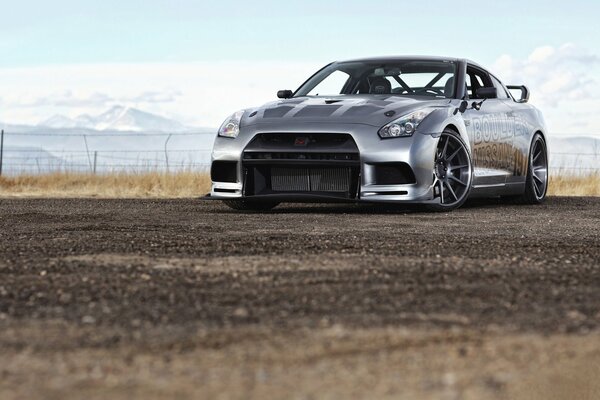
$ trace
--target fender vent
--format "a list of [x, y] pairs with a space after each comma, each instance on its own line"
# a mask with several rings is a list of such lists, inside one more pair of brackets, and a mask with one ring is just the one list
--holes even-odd
[[238, 163], [234, 161], [214, 161], [211, 166], [211, 180], [214, 182], [224, 182], [233, 183], [237, 182], [237, 177]]
[[389, 185], [412, 184], [416, 183], [416, 179], [412, 170], [408, 164], [400, 162], [396, 163], [385, 163], [369, 164], [373, 171], [373, 184], [380, 185]]

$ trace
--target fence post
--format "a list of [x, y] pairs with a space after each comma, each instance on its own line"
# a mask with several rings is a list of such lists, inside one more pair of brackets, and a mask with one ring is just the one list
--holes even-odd
[[164, 144], [164, 148], [166, 167], [166, 171], [169, 172], [169, 162], [167, 146], [169, 141], [171, 138], [172, 134], [169, 134]]
[[96, 174], [97, 160], [97, 155], [98, 151], [94, 151], [93, 169], [93, 173], [94, 175]]
[[92, 161], [91, 161], [88, 144], [87, 143], [87, 139], [86, 135], [83, 135], [84, 142], [85, 144], [86, 152], [88, 160], [88, 162], [90, 169], [93, 169]]
[[0, 137], [0, 176], [2, 176], [3, 163], [3, 159], [4, 141], [4, 130], [1, 130]]

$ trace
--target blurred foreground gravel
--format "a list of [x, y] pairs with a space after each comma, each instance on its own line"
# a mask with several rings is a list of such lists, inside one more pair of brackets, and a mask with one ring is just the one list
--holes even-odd
[[217, 203], [197, 200], [36, 200], [0, 199], [0, 399], [9, 399], [250, 398], [539, 399], [598, 399], [600, 368], [600, 198], [551, 198], [543, 206], [514, 206], [491, 202], [474, 203], [449, 214], [434, 214], [377, 206], [285, 204], [266, 214], [238, 214]]

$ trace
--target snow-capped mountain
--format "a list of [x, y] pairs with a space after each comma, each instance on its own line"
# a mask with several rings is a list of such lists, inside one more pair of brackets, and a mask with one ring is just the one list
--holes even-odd
[[38, 127], [44, 127], [56, 129], [73, 128], [81, 128], [99, 131], [124, 131], [147, 132], [168, 132], [172, 133], [190, 130], [177, 121], [143, 111], [134, 108], [119, 106], [114, 106], [105, 112], [95, 116], [84, 114], [75, 118], [71, 118], [61, 115], [56, 115], [38, 124]]

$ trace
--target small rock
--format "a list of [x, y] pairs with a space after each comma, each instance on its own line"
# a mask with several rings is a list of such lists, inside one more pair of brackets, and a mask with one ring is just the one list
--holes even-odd
[[68, 303], [71, 301], [72, 297], [72, 295], [68, 293], [61, 293], [59, 296], [59, 302], [65, 304], [63, 303]]
[[233, 314], [233, 315], [237, 317], [247, 317], [249, 314], [248, 310], [246, 308], [240, 307], [236, 309], [235, 310]]
[[572, 310], [567, 313], [567, 317], [572, 320], [575, 321], [582, 321], [586, 319], [586, 315], [576, 310]]

